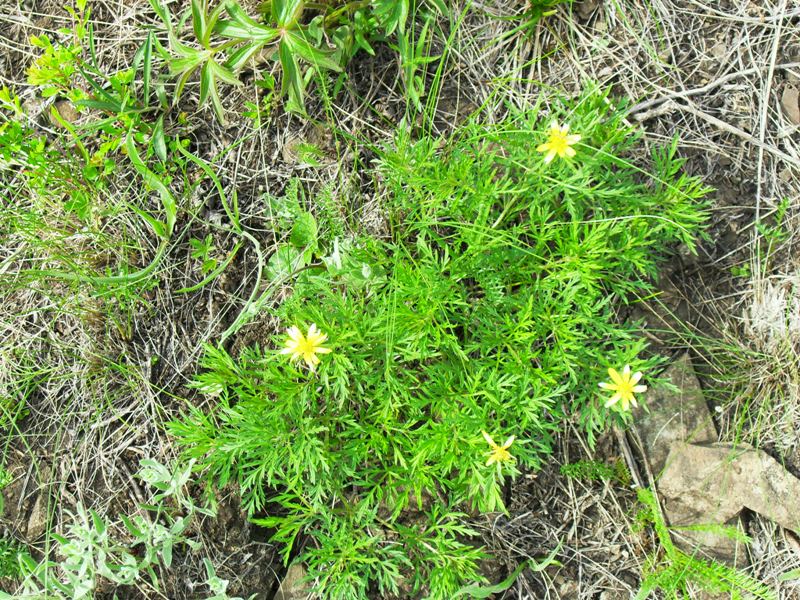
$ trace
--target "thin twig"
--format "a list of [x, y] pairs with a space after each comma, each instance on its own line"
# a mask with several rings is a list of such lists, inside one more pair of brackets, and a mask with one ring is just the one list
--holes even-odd
[[794, 167], [800, 168], [800, 159], [792, 156], [786, 153], [774, 146], [761, 141], [754, 136], [724, 121], [706, 113], [690, 104], [682, 104], [669, 99], [664, 105], [652, 111], [642, 114], [633, 116], [635, 120], [641, 122], [650, 118], [678, 110], [690, 113], [727, 132], [731, 133], [764, 150], [783, 160]]
[[[757, 180], [755, 212], [754, 219], [755, 223], [759, 223], [761, 216], [761, 203], [763, 178], [764, 144], [766, 134], [768, 117], [769, 101], [777, 58], [777, 54], [782, 33], [784, 20], [780, 19], [777, 25], [770, 55], [769, 68], [767, 79], [762, 91], [761, 98], [759, 133], [759, 142], [756, 175]], [[756, 251], [754, 257], [756, 264], [755, 273], [761, 273], [761, 240], [759, 236], [756, 241]], [[786, 0], [783, 0], [777, 16], [784, 16], [786, 11]]]
[[[635, 105], [628, 111], [630, 115], [636, 115], [668, 101], [683, 98], [704, 94], [718, 87], [736, 79], [758, 73], [768, 68], [768, 66], [759, 66], [727, 74], [714, 80], [703, 86], [686, 90], [674, 92], [664, 96], [641, 102]], [[800, 67], [800, 62], [792, 62], [773, 65], [774, 69], [787, 69]], [[638, 120], [644, 120], [638, 118], [634, 116]]]

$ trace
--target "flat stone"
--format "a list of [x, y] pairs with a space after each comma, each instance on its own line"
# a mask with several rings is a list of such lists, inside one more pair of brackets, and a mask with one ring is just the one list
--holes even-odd
[[[647, 460], [656, 478], [656, 484], [668, 523], [673, 527], [673, 537], [677, 546], [690, 553], [698, 551], [712, 558], [730, 563], [742, 562], [744, 555], [736, 540], [714, 529], [714, 525], [741, 527], [739, 519], [744, 508], [754, 511], [788, 529], [800, 533], [800, 481], [788, 472], [772, 457], [747, 445], [718, 443], [716, 430], [688, 355], [683, 355], [666, 371], [665, 376], [678, 390], [652, 390], [647, 397], [649, 413], [640, 408], [634, 413], [636, 430]], [[679, 528], [701, 526], [693, 530]]]
[[635, 427], [643, 445], [643, 450], [653, 473], [657, 479], [665, 465], [667, 457], [674, 442], [709, 443], [716, 442], [718, 438], [717, 434], [688, 354], [683, 354], [664, 372], [664, 377], [677, 388], [677, 391], [661, 388], [648, 391], [646, 402], [649, 412], [641, 408], [633, 412]]
[[[719, 439], [689, 356], [685, 352], [665, 371], [664, 376], [676, 389], [672, 390], [663, 387], [649, 390], [646, 403], [648, 412], [641, 408], [634, 412], [634, 423], [647, 461], [654, 475], [659, 494], [664, 500], [664, 511], [669, 525], [711, 525], [716, 524], [739, 527], [738, 511], [723, 518], [705, 511], [706, 503], [701, 506], [693, 506], [694, 491], [692, 487], [683, 488], [681, 492], [672, 494], [668, 499], [664, 497], [664, 481], [676, 472], [665, 472], [670, 460], [670, 453], [676, 444], [713, 444]], [[688, 553], [700, 552], [710, 558], [733, 564], [741, 551], [736, 540], [712, 531], [683, 531], [677, 535], [673, 531], [673, 538], [676, 545]], [[696, 481], [671, 484], [667, 480], [667, 487], [673, 490], [681, 485], [694, 486]]]
[[31, 541], [37, 540], [46, 532], [48, 523], [47, 500], [46, 494], [42, 492], [37, 495], [29, 516], [27, 524], [26, 537]]
[[796, 87], [790, 86], [786, 86], [783, 91], [780, 99], [780, 103], [783, 113], [794, 126], [800, 125], [800, 93]]
[[796, 533], [800, 532], [800, 481], [788, 472], [774, 459], [765, 453], [745, 445], [717, 444], [705, 445], [685, 444], [677, 442], [672, 445], [663, 474], [658, 484], [671, 525], [724, 523], [736, 518], [745, 507]]
[[307, 576], [307, 572], [305, 568], [302, 564], [296, 563], [289, 566], [286, 574], [281, 582], [279, 589], [274, 597], [274, 600], [305, 600], [311, 594], [311, 588], [304, 580]]

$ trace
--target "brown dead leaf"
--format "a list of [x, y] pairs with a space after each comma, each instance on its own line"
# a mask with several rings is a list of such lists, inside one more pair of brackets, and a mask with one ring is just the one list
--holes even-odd
[[786, 86], [783, 91], [780, 101], [781, 107], [785, 115], [793, 125], [800, 126], [800, 93], [797, 88], [790, 86]]
[[74, 123], [79, 118], [79, 114], [74, 105], [69, 100], [59, 100], [54, 103], [54, 105], [61, 119], [70, 124]]
[[583, 0], [574, 5], [576, 11], [581, 19], [588, 20], [592, 15], [596, 11], [600, 4], [600, 0]]

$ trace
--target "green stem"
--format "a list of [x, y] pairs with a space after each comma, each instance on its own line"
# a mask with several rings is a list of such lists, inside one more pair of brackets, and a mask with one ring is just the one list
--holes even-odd
[[326, 28], [330, 22], [335, 22], [344, 12], [353, 11], [359, 8], [367, 6], [370, 4], [370, 0], [354, 0], [349, 2], [325, 17], [324, 21]]

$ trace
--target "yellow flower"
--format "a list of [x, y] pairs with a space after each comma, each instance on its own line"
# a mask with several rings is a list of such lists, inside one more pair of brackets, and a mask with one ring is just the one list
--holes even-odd
[[327, 339], [327, 335], [321, 332], [313, 322], [309, 327], [307, 335], [304, 336], [302, 332], [298, 327], [294, 326], [288, 329], [288, 338], [285, 342], [285, 347], [279, 352], [282, 354], [291, 354], [291, 360], [296, 360], [302, 358], [311, 370], [313, 371], [316, 365], [320, 363], [320, 358], [316, 355], [330, 353], [331, 349], [321, 346]]
[[508, 450], [508, 449], [515, 440], [515, 436], [513, 435], [508, 438], [502, 446], [497, 445], [491, 436], [486, 432], [482, 430], [482, 435], [491, 448], [492, 452], [487, 461], [486, 464], [488, 466], [496, 462], [505, 462], [514, 459]]
[[548, 141], [537, 147], [537, 152], [547, 152], [544, 161], [549, 164], [557, 154], [561, 158], [571, 158], [576, 155], [576, 151], [570, 146], [581, 140], [581, 135], [568, 135], [569, 125], [560, 126], [555, 120], [550, 124]]
[[629, 405], [638, 406], [634, 394], [638, 393], [642, 393], [647, 390], [647, 386], [643, 385], [637, 385], [642, 376], [642, 372], [631, 373], [631, 369], [629, 365], [625, 365], [621, 374], [613, 368], [608, 368], [608, 373], [613, 383], [602, 382], [598, 385], [603, 389], [613, 391], [614, 393], [605, 404], [605, 407], [609, 407], [620, 401], [623, 410], [628, 411]]

